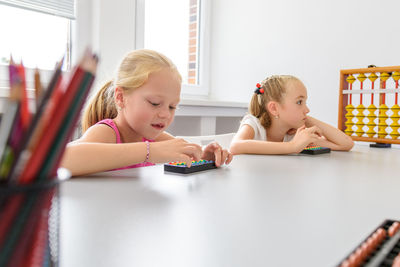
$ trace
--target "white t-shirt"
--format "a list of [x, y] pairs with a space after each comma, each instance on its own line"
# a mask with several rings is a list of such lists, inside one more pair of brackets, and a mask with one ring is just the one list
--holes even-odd
[[[267, 141], [267, 134], [266, 130], [261, 124], [259, 119], [254, 116], [250, 114], [248, 114], [244, 116], [242, 120], [239, 128], [243, 126], [244, 125], [248, 125], [252, 127], [254, 131], [254, 140]], [[291, 135], [285, 134], [283, 142], [287, 142], [293, 139], [294, 135]]]

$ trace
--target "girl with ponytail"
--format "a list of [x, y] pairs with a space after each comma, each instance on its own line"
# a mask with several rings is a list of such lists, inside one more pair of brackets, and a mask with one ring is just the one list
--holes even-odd
[[141, 167], [173, 161], [184, 161], [190, 165], [191, 161], [203, 159], [214, 160], [217, 166], [230, 163], [233, 155], [216, 143], [209, 144], [204, 150], [199, 146], [174, 137], [165, 131], [173, 120], [176, 108], [180, 100], [181, 77], [175, 65], [165, 56], [155, 51], [143, 49], [132, 51], [124, 57], [113, 80], [106, 83], [94, 96], [87, 105], [84, 111], [81, 123], [83, 134], [81, 138], [68, 144], [61, 165], [71, 171], [72, 175], [82, 175], [102, 171]]
[[238, 132], [233, 139], [229, 150], [234, 154], [283, 154], [298, 153], [311, 144], [330, 148], [333, 150], [342, 150], [347, 151], [351, 149], [354, 144], [351, 138], [336, 128], [312, 117], [307, 115], [310, 111], [306, 104], [307, 98], [307, 89], [299, 79], [290, 75], [275, 75], [265, 79], [262, 83], [257, 85], [252, 97], [249, 107], [249, 113], [242, 120]]

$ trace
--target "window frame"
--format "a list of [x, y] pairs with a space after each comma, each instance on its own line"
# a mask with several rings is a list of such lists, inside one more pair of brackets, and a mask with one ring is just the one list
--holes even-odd
[[[0, 64], [0, 114], [4, 112], [5, 108], [5, 104], [4, 99], [8, 99], [10, 94], [9, 79], [9, 66], [4, 64]], [[35, 99], [34, 78], [35, 68], [25, 67], [25, 74], [27, 94], [29, 100], [30, 110], [35, 110], [35, 106], [30, 101]], [[48, 82], [49, 84], [51, 78], [54, 73], [54, 70], [39, 69], [41, 79], [41, 83], [43, 88], [47, 88]]]
[[[186, 84], [182, 83], [182, 90], [181, 94], [183, 98], [188, 97], [195, 97], [204, 98], [209, 96], [210, 88], [210, 16], [210, 0], [199, 0], [200, 4], [199, 15], [200, 19], [198, 37], [198, 54], [199, 56], [197, 60], [198, 66], [198, 84], [196, 85]], [[135, 31], [135, 49], [140, 49], [144, 48], [144, 44], [145, 0], [136, 0]]]
[[[9, 64], [0, 63], [0, 100], [4, 99], [9, 97], [10, 92], [9, 83], [10, 85], [9, 74]], [[64, 60], [63, 65], [65, 66], [63, 69], [63, 73], [68, 74], [71, 69], [71, 63], [73, 52], [72, 48], [73, 36], [72, 37], [73, 31], [72, 27], [73, 19], [71, 18], [63, 17], [68, 20], [68, 33], [69, 37], [66, 45], [69, 49], [64, 56]], [[34, 86], [34, 78], [35, 68], [25, 66], [25, 72], [26, 86], [28, 97], [28, 99], [35, 99]], [[46, 69], [38, 68], [40, 73], [42, 86], [46, 88], [51, 78], [54, 73], [54, 69]], [[44, 15], [48, 15], [50, 14], [30, 9], [30, 11], [35, 12], [41, 13]], [[1, 114], [4, 110], [4, 104], [0, 109]], [[12, 7], [19, 8], [23, 8], [16, 6]], [[57, 61], [61, 60], [61, 54], [60, 57]]]

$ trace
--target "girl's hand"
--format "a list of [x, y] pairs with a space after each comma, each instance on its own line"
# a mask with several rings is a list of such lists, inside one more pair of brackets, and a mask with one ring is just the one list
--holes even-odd
[[322, 134], [321, 130], [317, 127], [315, 126], [308, 128], [305, 127], [307, 126], [303, 126], [299, 128], [298, 128], [294, 137], [291, 142], [295, 145], [295, 152], [297, 153], [301, 152], [304, 148], [311, 144], [317, 142], [321, 137], [322, 139]]
[[312, 127], [313, 125], [311, 120], [313, 119], [311, 117], [307, 115], [306, 117], [305, 124], [306, 127]]
[[198, 161], [201, 157], [202, 153], [202, 147], [196, 144], [189, 143], [182, 139], [178, 138], [175, 138], [170, 140], [157, 142], [151, 142], [150, 145], [149, 162], [156, 163], [162, 163], [178, 161], [186, 162], [187, 166], [190, 167], [192, 160]]
[[218, 167], [225, 163], [225, 164], [229, 164], [232, 160], [233, 157], [231, 153], [227, 150], [222, 148], [217, 142], [213, 142], [213, 143], [208, 144], [205, 148], [201, 157], [202, 159], [209, 160], [214, 160], [217, 167]]

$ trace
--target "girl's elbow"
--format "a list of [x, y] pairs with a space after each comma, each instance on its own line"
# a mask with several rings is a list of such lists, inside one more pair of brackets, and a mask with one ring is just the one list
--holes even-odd
[[352, 138], [349, 136], [348, 138], [348, 142], [346, 151], [350, 151], [354, 146], [354, 142]]
[[345, 144], [343, 145], [341, 150], [344, 151], [350, 151], [354, 146], [354, 142], [351, 137], [348, 137]]
[[352, 141], [350, 145], [349, 143], [349, 145], [346, 150], [346, 151], [350, 151], [354, 146], [354, 141]]
[[230, 146], [229, 151], [233, 154], [231, 155], [236, 155], [241, 154], [240, 147], [240, 145], [236, 142], [232, 142]]

